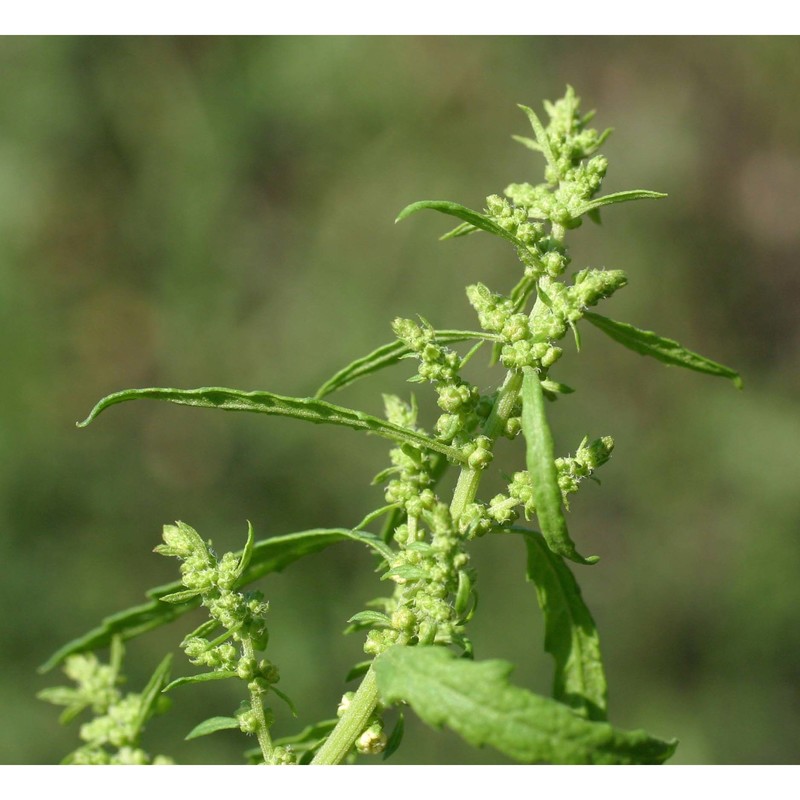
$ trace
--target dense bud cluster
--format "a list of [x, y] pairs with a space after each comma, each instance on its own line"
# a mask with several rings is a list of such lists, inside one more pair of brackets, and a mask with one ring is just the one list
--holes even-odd
[[151, 708], [146, 707], [148, 700], [140, 693], [122, 694], [116, 686], [123, 680], [118, 673], [123, 652], [121, 642], [117, 641], [112, 647], [112, 664], [101, 664], [94, 653], [72, 655], [65, 661], [64, 673], [75, 683], [75, 687], [56, 687], [42, 691], [39, 695], [41, 699], [67, 707], [62, 716], [62, 722], [69, 721], [86, 709], [91, 709], [95, 717], [80, 726], [79, 735], [84, 744], [69, 755], [63, 763], [91, 765], [146, 764], [170, 764], [172, 759], [161, 755], [152, 757], [138, 745], [145, 718], [163, 710], [167, 703], [160, 703]]
[[[182, 522], [164, 526], [163, 543], [154, 549], [158, 553], [179, 558], [182, 583], [190, 593], [198, 594], [211, 619], [183, 640], [182, 646], [191, 663], [211, 668], [215, 672], [238, 678], [246, 682], [250, 695], [250, 704], [246, 703], [237, 715], [240, 728], [245, 734], [265, 734], [275, 716], [270, 709], [263, 707], [262, 698], [280, 679], [279, 669], [269, 659], [257, 658], [256, 653], [266, 649], [269, 639], [265, 617], [270, 607], [259, 591], [239, 592], [235, 587], [247, 565], [245, 554], [241, 558], [229, 552], [218, 559], [209, 543], [205, 542], [194, 529]], [[291, 751], [285, 749], [276, 755], [276, 749], [263, 753], [269, 763], [290, 763]], [[208, 635], [220, 628], [223, 632], [211, 640]], [[176, 593], [175, 600], [185, 599], [187, 593]], [[167, 596], [164, 600], [171, 601], [173, 597]]]

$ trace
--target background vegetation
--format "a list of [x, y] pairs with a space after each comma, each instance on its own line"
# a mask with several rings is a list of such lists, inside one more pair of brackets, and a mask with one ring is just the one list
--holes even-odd
[[[345, 430], [307, 428], [294, 422], [142, 403], [122, 407], [83, 432], [73, 426], [101, 395], [124, 387], [225, 385], [303, 395], [352, 358], [391, 338], [390, 319], [421, 313], [442, 329], [474, 326], [462, 287], [477, 278], [504, 289], [516, 281], [514, 254], [488, 237], [437, 243], [447, 223], [433, 214], [393, 227], [395, 212], [419, 198], [447, 198], [475, 207], [511, 181], [537, 179], [542, 167], [508, 135], [529, 133], [517, 101], [536, 107], [571, 84], [615, 134], [606, 146], [609, 191], [638, 186], [670, 192], [669, 200], [615, 208], [571, 237], [575, 265], [626, 269], [632, 285], [607, 310], [613, 316], [662, 333], [742, 371], [746, 389], [645, 361], [586, 329], [583, 353], [564, 357], [558, 375], [579, 390], [552, 413], [557, 445], [571, 451], [583, 435], [613, 434], [618, 445], [600, 489], [589, 487], [572, 503], [571, 530], [580, 547], [603, 557], [598, 567], [578, 569], [601, 633], [610, 681], [612, 722], [682, 739], [677, 763], [795, 762], [800, 731], [800, 564], [798, 474], [800, 171], [800, 63], [796, 38], [569, 38], [7, 38], [0, 41], [0, 330], [4, 350], [0, 419], [0, 551], [3, 595], [0, 746], [4, 763], [53, 762], [75, 746], [76, 732], [57, 728], [55, 710], [33, 696], [57, 678], [33, 671], [52, 650], [108, 613], [139, 601], [145, 588], [175, 578], [175, 564], [151, 554], [163, 523], [182, 518], [224, 549], [241, 546], [249, 517], [259, 535], [354, 523], [380, 500], [369, 479], [385, 464], [386, 444]], [[343, 674], [360, 657], [361, 637], [340, 638], [346, 618], [379, 591], [368, 554], [344, 543], [267, 581], [273, 654], [305, 721], [329, 715], [341, 694]], [[523, 543], [503, 537], [478, 543], [481, 604], [475, 631], [477, 655], [516, 661], [516, 682], [546, 693], [552, 670], [537, 626], [521, 636], [510, 625], [536, 608], [533, 587], [524, 583]], [[244, 742], [235, 732], [186, 744], [179, 740], [201, 718], [233, 710], [239, 699], [211, 684], [175, 698], [174, 714], [151, 723], [148, 745], [183, 762], [238, 761]], [[397, 762], [497, 761], [497, 753], [468, 751], [452, 734], [416, 736], [412, 725]], [[135, 689], [191, 622], [130, 644], [129, 667]], [[402, 368], [349, 389], [341, 402], [377, 413], [382, 390], [403, 391], [408, 371]]]

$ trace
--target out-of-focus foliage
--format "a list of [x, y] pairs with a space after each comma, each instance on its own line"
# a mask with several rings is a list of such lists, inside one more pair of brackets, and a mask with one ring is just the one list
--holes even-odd
[[[617, 725], [681, 738], [677, 763], [795, 762], [800, 731], [798, 424], [800, 151], [798, 146], [800, 66], [795, 39], [610, 38], [12, 38], [0, 42], [0, 333], [5, 344], [0, 412], [0, 505], [3, 602], [0, 742], [5, 763], [53, 762], [75, 747], [74, 731], [58, 729], [52, 709], [33, 697], [48, 681], [33, 671], [57, 646], [114, 611], [141, 601], [144, 588], [175, 579], [170, 563], [151, 555], [163, 523], [182, 518], [215, 539], [221, 551], [235, 547], [246, 518], [260, 535], [355, 524], [380, 496], [368, 481], [385, 464], [385, 443], [344, 430], [306, 428], [292, 421], [134, 403], [81, 432], [74, 427], [98, 397], [129, 385], [236, 386], [305, 397], [342, 364], [390, 339], [389, 320], [421, 313], [438, 328], [471, 329], [475, 321], [460, 288], [494, 270], [497, 289], [517, 281], [514, 256], [488, 236], [438, 243], [442, 221], [432, 216], [394, 227], [396, 212], [420, 196], [453, 198], [474, 209], [490, 194], [540, 157], [509, 140], [507, 131], [527, 132], [516, 105], [561, 95], [567, 82], [617, 130], [603, 147], [611, 162], [608, 191], [642, 184], [671, 194], [667, 201], [609, 209], [600, 232], [586, 225], [572, 237], [574, 265], [626, 269], [631, 286], [614, 304], [612, 316], [666, 332], [688, 347], [741, 370], [745, 392], [626, 353], [598, 331], [585, 331], [582, 354], [564, 356], [561, 375], [577, 391], [569, 408], [551, 413], [557, 446], [609, 431], [617, 445], [600, 494], [588, 490], [571, 505], [570, 528], [602, 562], [580, 576], [599, 628]], [[264, 581], [274, 653], [302, 720], [277, 719], [276, 733], [332, 714], [361, 641], [337, 635], [377, 585], [368, 554], [346, 542]], [[543, 627], [509, 638], [503, 622], [537, 603], [525, 581], [525, 545], [514, 537], [489, 537], [476, 552], [481, 602], [473, 627], [477, 656], [516, 662], [515, 683], [548, 692], [551, 660], [540, 652]], [[182, 743], [191, 727], [236, 703], [224, 687], [208, 684], [204, 709], [177, 696], [172, 717], [150, 723], [145, 746], [181, 761], [240, 761], [241, 740], [234, 733]], [[430, 734], [410, 723], [398, 760], [437, 762], [476, 759], [454, 736]], [[144, 685], [148, 669], [191, 628], [194, 619], [130, 643], [127, 664], [133, 686]], [[383, 391], [407, 392], [403, 364], [342, 391], [342, 403], [378, 414]]]

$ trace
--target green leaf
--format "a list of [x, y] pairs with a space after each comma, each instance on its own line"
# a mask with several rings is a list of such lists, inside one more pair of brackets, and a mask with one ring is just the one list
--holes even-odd
[[164, 596], [160, 598], [161, 602], [177, 604], [183, 603], [201, 595], [203, 590], [197, 589], [185, 589], [187, 590], [178, 591]]
[[642, 199], [661, 199], [667, 197], [667, 194], [648, 190], [630, 190], [615, 193], [590, 200], [578, 206], [573, 213], [574, 217], [580, 216], [587, 213], [608, 205]]
[[386, 614], [371, 610], [366, 610], [357, 613], [348, 619], [348, 623], [356, 625], [360, 627], [375, 625], [382, 627], [391, 627], [391, 620]]
[[618, 730], [607, 723], [589, 721], [577, 715], [566, 705], [510, 684], [507, 679], [513, 668], [510, 663], [498, 660], [476, 662], [458, 658], [442, 647], [410, 647], [394, 646], [378, 657], [374, 667], [381, 699], [387, 703], [407, 702], [426, 723], [437, 728], [448, 726], [473, 746], [489, 745], [522, 763], [583, 764], [660, 764], [673, 754], [677, 743], [658, 740], [641, 731]]
[[361, 677], [366, 674], [372, 664], [372, 660], [367, 660], [358, 663], [351, 668], [344, 679], [346, 683]]
[[[153, 588], [147, 592], [148, 602], [124, 610], [103, 619], [100, 625], [81, 636], [67, 643], [56, 652], [39, 668], [39, 672], [46, 672], [63, 662], [69, 655], [106, 647], [115, 635], [129, 639], [173, 621], [199, 605], [199, 596], [179, 606], [161, 602], [161, 598], [182, 589], [182, 584], [177, 581], [172, 583]], [[335, 543], [346, 540], [354, 540], [370, 545], [382, 542], [379, 538], [363, 532], [353, 532], [347, 529], [336, 528], [332, 529], [317, 529], [269, 538], [258, 542], [254, 545], [250, 563], [238, 584], [244, 585], [272, 572], [279, 572], [288, 565], [304, 556], [317, 552]]]
[[580, 589], [570, 569], [561, 557], [553, 553], [538, 532], [512, 527], [509, 531], [523, 534], [527, 552], [527, 579], [535, 584], [538, 602], [543, 614], [545, 623], [545, 649], [555, 660], [553, 695], [555, 699], [572, 707], [576, 712], [594, 721], [606, 720], [607, 686], [602, 660], [598, 633], [592, 616], [583, 600]]
[[[299, 757], [298, 764], [306, 764], [310, 762], [314, 754], [321, 746], [338, 723], [337, 719], [323, 721], [306, 727], [300, 733], [274, 740], [275, 746], [290, 746]], [[261, 756], [260, 750], [256, 750], [255, 755]]]
[[555, 463], [552, 435], [546, 417], [543, 391], [539, 377], [533, 368], [525, 367], [523, 371], [522, 404], [522, 428], [526, 441], [528, 471], [532, 478], [536, 514], [544, 537], [550, 549], [559, 555], [581, 564], [594, 564], [599, 559], [595, 556], [585, 558], [578, 553], [569, 535], [562, 505], [562, 494], [558, 484], [558, 473]]
[[180, 686], [206, 682], [230, 679], [238, 677], [236, 671], [230, 670], [222, 670], [212, 672], [202, 673], [195, 675], [178, 678], [169, 683], [163, 688], [162, 692], [166, 693]]
[[286, 397], [267, 392], [246, 392], [218, 387], [205, 387], [187, 390], [167, 388], [150, 388], [125, 390], [106, 396], [98, 402], [84, 421], [76, 424], [80, 427], [86, 427], [105, 409], [118, 403], [140, 399], [155, 399], [193, 407], [214, 408], [230, 411], [245, 411], [290, 417], [317, 424], [333, 424], [374, 433], [394, 441], [440, 452], [457, 462], [462, 462], [463, 458], [459, 450], [415, 431], [388, 422], [367, 414], [331, 404], [318, 399]]
[[[347, 386], [360, 379], [387, 367], [397, 364], [412, 352], [402, 341], [396, 341], [382, 346], [345, 366], [319, 387], [315, 395], [316, 399], [321, 399]], [[451, 343], [478, 339], [482, 340], [486, 339], [497, 340], [497, 336], [483, 332], [447, 330], [435, 331], [436, 341], [442, 343]]]
[[329, 719], [308, 726], [298, 733], [291, 736], [283, 737], [274, 741], [275, 746], [302, 745], [311, 742], [316, 742], [327, 737], [327, 736], [335, 727], [339, 719]]
[[534, 140], [527, 137], [516, 135], [512, 135], [512, 139], [526, 147], [531, 150], [538, 152], [542, 152], [541, 146]]
[[382, 760], [386, 760], [398, 750], [403, 738], [405, 725], [404, 720], [404, 715], [400, 711], [395, 725], [391, 733], [388, 737], [386, 746], [382, 756]]
[[685, 348], [674, 340], [659, 336], [653, 332], [639, 329], [629, 324], [619, 322], [595, 313], [587, 312], [584, 315], [587, 320], [611, 338], [628, 348], [642, 355], [652, 357], [668, 365], [682, 367], [707, 374], [731, 379], [736, 387], [741, 389], [743, 385], [741, 376], [733, 370]]
[[538, 117], [532, 109], [518, 103], [518, 107], [527, 115], [533, 129], [539, 148], [544, 155], [550, 166], [557, 170], [557, 163], [550, 141], [544, 128]]
[[140, 733], [148, 719], [156, 713], [158, 704], [161, 699], [162, 691], [169, 680], [172, 658], [171, 653], [164, 657], [155, 670], [141, 694], [139, 711], [134, 724], [134, 739]]
[[240, 556], [236, 571], [236, 577], [237, 581], [241, 577], [251, 561], [255, 542], [254, 541], [254, 533], [252, 525], [248, 519], [248, 532], [245, 546]]
[[270, 690], [274, 693], [287, 705], [291, 712], [293, 717], [298, 717], [297, 709], [294, 703], [288, 695], [274, 685], [270, 686]]
[[185, 738], [187, 741], [211, 734], [221, 730], [236, 729], [240, 728], [239, 721], [233, 717], [216, 716], [205, 720], [197, 725]]
[[430, 201], [418, 201], [407, 206], [400, 212], [395, 221], [398, 222], [421, 210], [429, 209], [462, 219], [476, 228], [508, 240], [520, 248], [527, 249], [527, 245], [514, 235], [497, 224], [491, 218], [460, 205], [449, 201], [432, 200]]
[[467, 222], [463, 222], [448, 232], [439, 237], [439, 241], [445, 241], [454, 238], [459, 238], [476, 232], [479, 230], [475, 226]]

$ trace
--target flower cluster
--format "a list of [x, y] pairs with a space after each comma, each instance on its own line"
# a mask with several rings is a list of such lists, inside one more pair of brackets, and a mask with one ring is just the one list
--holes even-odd
[[[206, 543], [193, 528], [179, 521], [174, 525], [164, 525], [163, 543], [154, 549], [159, 554], [180, 558], [181, 581], [186, 590], [160, 598], [167, 602], [180, 602], [198, 596], [212, 618], [187, 636], [181, 645], [192, 664], [208, 667], [223, 677], [237, 678], [247, 683], [250, 697], [237, 714], [240, 729], [245, 733], [257, 735], [266, 763], [292, 763], [292, 751], [272, 746], [268, 731], [275, 714], [263, 706], [263, 697], [270, 691], [284, 697], [275, 687], [281, 678], [278, 669], [269, 659], [257, 657], [257, 653], [266, 649], [269, 639], [265, 616], [269, 607], [260, 591], [241, 592], [235, 589], [252, 555], [253, 533], [249, 528], [248, 541], [241, 556], [228, 552], [218, 559], [210, 543]], [[222, 633], [212, 639], [208, 637], [221, 627]]]
[[102, 664], [94, 653], [72, 655], [66, 661], [62, 671], [75, 683], [75, 687], [51, 687], [40, 692], [38, 698], [65, 707], [60, 721], [65, 724], [89, 708], [94, 715], [93, 719], [81, 725], [79, 735], [84, 744], [66, 757], [63, 763], [102, 765], [131, 764], [170, 764], [173, 760], [163, 755], [152, 757], [138, 745], [146, 721], [154, 714], [163, 712], [169, 704], [167, 698], [159, 695], [168, 667], [167, 659], [143, 692], [123, 694], [117, 687], [124, 680], [120, 674], [123, 651], [120, 638], [116, 638], [112, 644], [111, 664]]

